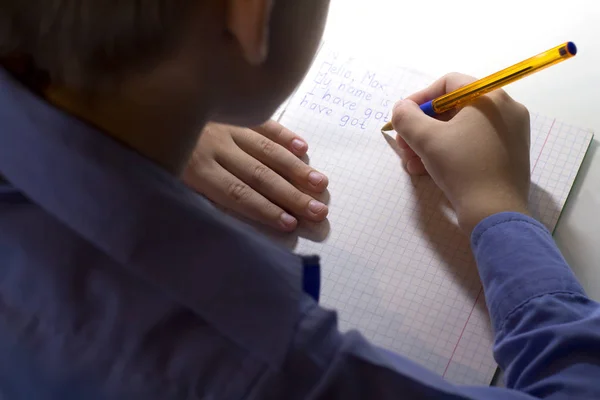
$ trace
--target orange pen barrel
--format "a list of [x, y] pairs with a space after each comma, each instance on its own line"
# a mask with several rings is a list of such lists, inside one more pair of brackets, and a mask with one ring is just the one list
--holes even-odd
[[435, 114], [440, 114], [453, 108], [460, 107], [465, 104], [484, 94], [506, 85], [533, 73], [563, 61], [576, 55], [577, 49], [573, 42], [567, 42], [498, 72], [465, 86], [462, 88], [433, 100], [431, 105]]

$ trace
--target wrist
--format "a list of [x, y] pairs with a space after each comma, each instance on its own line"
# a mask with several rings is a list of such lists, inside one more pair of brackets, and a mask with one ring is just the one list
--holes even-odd
[[459, 225], [465, 234], [469, 236], [477, 225], [486, 218], [499, 213], [506, 212], [516, 212], [526, 215], [530, 215], [527, 206], [527, 202], [522, 199], [515, 196], [500, 196], [496, 197], [484, 196], [471, 197], [468, 201], [462, 202], [456, 209]]

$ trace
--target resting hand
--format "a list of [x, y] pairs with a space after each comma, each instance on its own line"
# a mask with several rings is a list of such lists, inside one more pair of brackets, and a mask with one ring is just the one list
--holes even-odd
[[224, 208], [233, 210], [245, 217], [268, 225], [280, 231], [293, 231], [297, 226], [299, 218], [317, 222], [326, 219], [328, 207], [311, 196], [323, 192], [329, 183], [327, 177], [313, 169], [298, 158], [306, 154], [308, 147], [305, 141], [275, 121], [269, 121], [263, 125], [251, 129], [213, 123], [208, 124], [203, 131], [192, 157], [184, 173], [184, 180], [189, 186]]

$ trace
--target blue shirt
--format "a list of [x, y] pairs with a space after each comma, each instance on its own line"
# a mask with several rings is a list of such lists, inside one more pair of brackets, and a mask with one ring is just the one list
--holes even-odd
[[295, 399], [379, 399], [424, 398], [465, 399], [600, 398], [600, 313], [598, 304], [588, 299], [554, 244], [547, 229], [524, 215], [507, 213], [491, 216], [476, 227], [471, 240], [496, 336], [494, 355], [506, 374], [507, 388], [455, 386], [403, 357], [373, 346], [357, 332], [339, 333], [335, 312], [324, 310], [316, 303], [314, 260], [301, 260], [222, 214], [172, 176], [144, 158], [81, 121], [48, 105], [0, 70], [0, 173], [5, 179], [0, 188], [0, 397], [8, 399]]

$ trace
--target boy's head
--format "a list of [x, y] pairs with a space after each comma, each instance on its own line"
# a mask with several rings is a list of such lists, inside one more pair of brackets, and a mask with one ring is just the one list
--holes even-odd
[[118, 93], [133, 87], [157, 88], [156, 92], [205, 107], [211, 119], [243, 125], [250, 125], [266, 119], [294, 88], [307, 69], [321, 37], [329, 0], [18, 0], [0, 0], [0, 59], [25, 56], [31, 59], [38, 70], [49, 73], [51, 84], [83, 92], [92, 99], [96, 93]]

